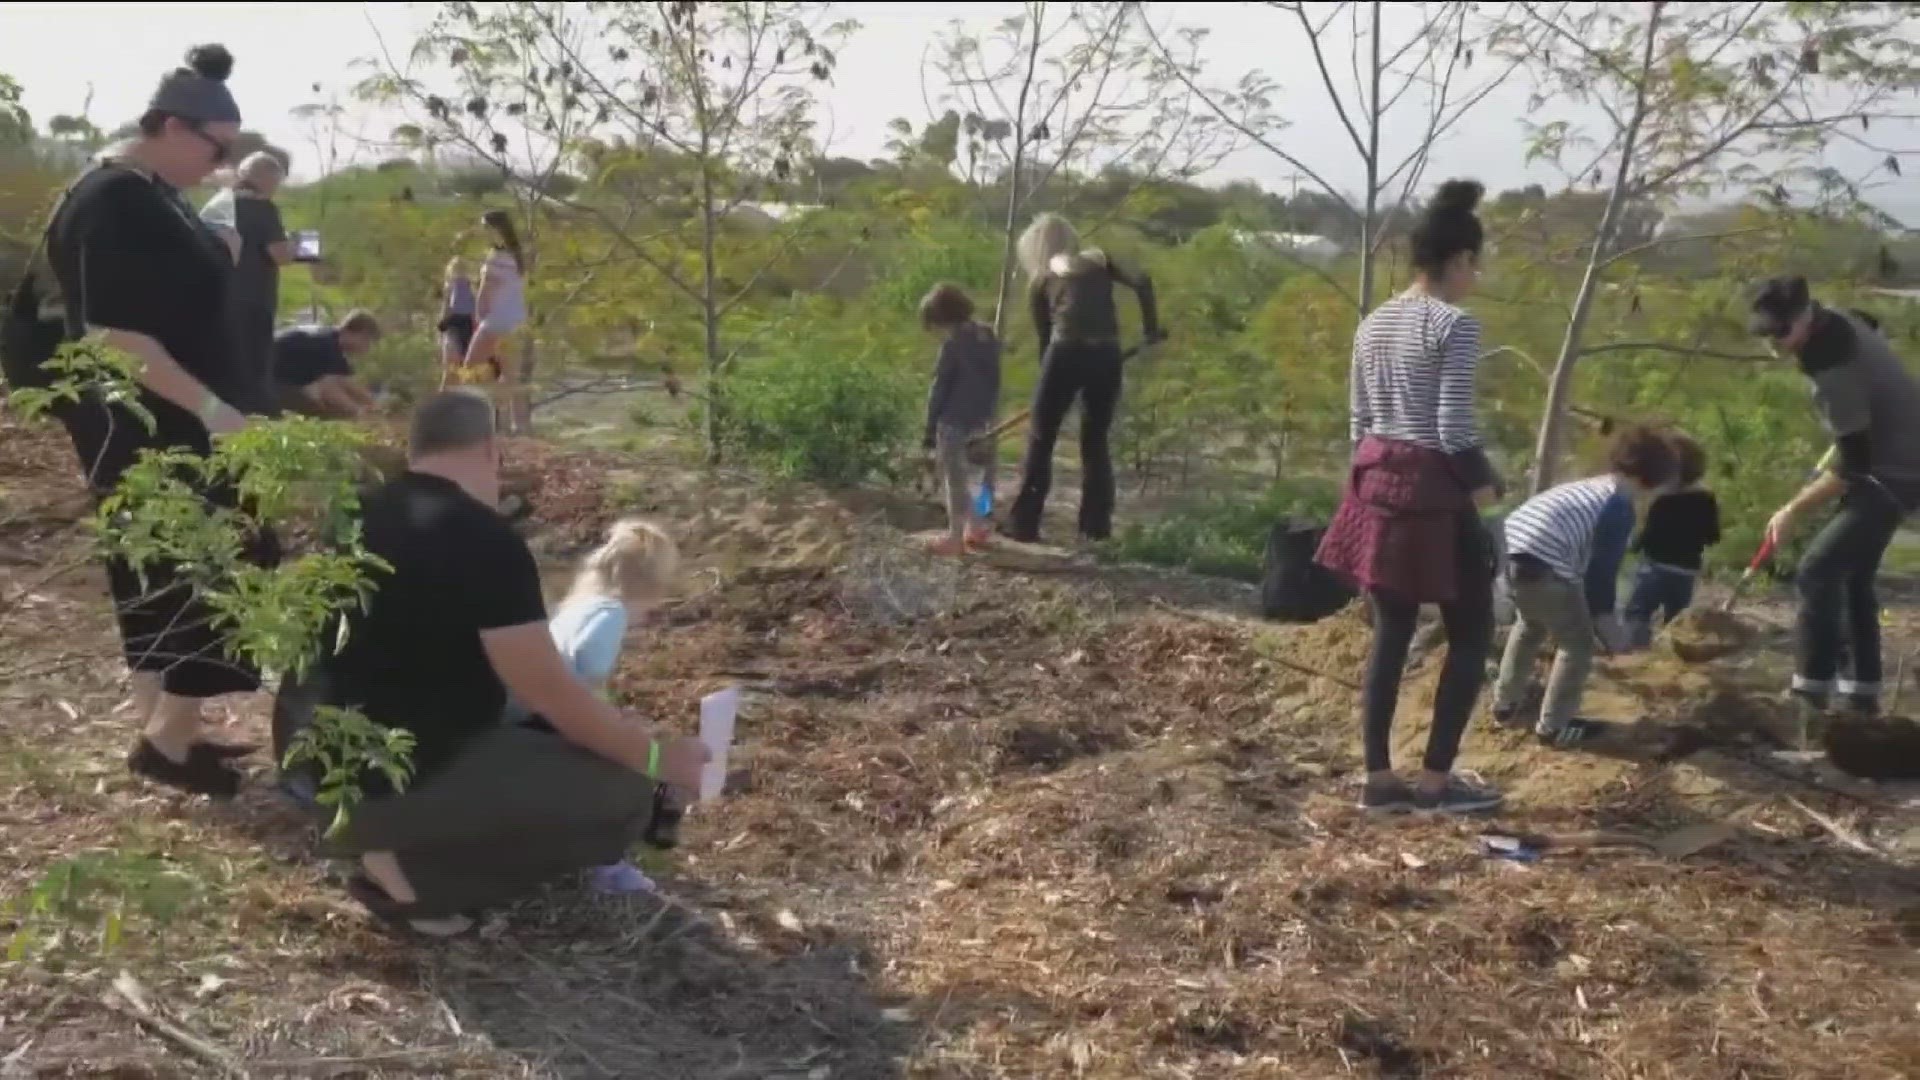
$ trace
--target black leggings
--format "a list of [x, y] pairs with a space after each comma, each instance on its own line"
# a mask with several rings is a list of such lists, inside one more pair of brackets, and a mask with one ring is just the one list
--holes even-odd
[[1867, 482], [1851, 485], [1836, 516], [1815, 537], [1801, 561], [1797, 581], [1800, 603], [1796, 620], [1797, 688], [1820, 694], [1831, 693], [1844, 648], [1848, 670], [1840, 688], [1844, 693], [1878, 698], [1883, 674], [1876, 578], [1883, 557], [1905, 513], [1892, 496], [1876, 484]]
[[1047, 350], [1035, 396], [1021, 487], [1009, 514], [1013, 537], [1029, 542], [1038, 538], [1042, 514], [1050, 490], [1052, 457], [1059, 430], [1076, 397], [1083, 401], [1080, 428], [1082, 491], [1078, 522], [1079, 533], [1088, 538], [1101, 541], [1109, 537], [1116, 489], [1108, 437], [1122, 387], [1122, 358], [1118, 344], [1086, 344], [1055, 341]]
[[[1447, 639], [1447, 652], [1434, 699], [1434, 710], [1423, 767], [1433, 772], [1449, 772], [1483, 685], [1494, 631], [1493, 590], [1493, 554], [1489, 538], [1476, 515], [1463, 514], [1456, 546], [1459, 577], [1455, 600], [1439, 606]], [[1391, 734], [1402, 678], [1421, 605], [1389, 592], [1374, 588], [1368, 594], [1374, 619], [1374, 635], [1362, 697], [1366, 767], [1370, 773], [1391, 770]]]
[[[148, 565], [143, 576], [122, 558], [108, 558], [105, 566], [126, 662], [132, 671], [161, 674], [164, 692], [188, 698], [204, 698], [259, 689], [259, 675], [247, 664], [227, 654], [225, 637], [213, 624], [213, 613], [197, 598], [194, 588], [167, 565]], [[112, 493], [143, 450], [181, 449], [204, 455], [211, 451], [205, 429], [192, 416], [150, 395], [142, 395], [158, 426], [151, 434], [127, 408], [96, 403], [65, 403], [55, 410], [75, 448], [96, 504]], [[278, 560], [277, 546], [272, 536], [262, 536], [248, 556], [264, 566]], [[205, 496], [210, 507], [234, 507], [232, 491], [209, 491]]]

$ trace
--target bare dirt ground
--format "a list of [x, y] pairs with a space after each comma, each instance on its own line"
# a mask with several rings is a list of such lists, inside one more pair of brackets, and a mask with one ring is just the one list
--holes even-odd
[[[694, 561], [683, 595], [629, 653], [615, 690], [640, 713], [690, 724], [698, 695], [732, 683], [750, 690], [730, 796], [689, 818], [679, 853], [655, 866], [668, 899], [611, 903], [567, 886], [493, 917], [477, 935], [442, 943], [392, 937], [346, 902], [305, 825], [281, 805], [263, 774], [233, 806], [211, 807], [134, 783], [119, 763], [132, 735], [112, 711], [122, 692], [100, 582], [91, 570], [47, 576], [81, 541], [69, 524], [81, 509], [64, 445], [45, 431], [0, 430], [0, 651], [14, 670], [0, 732], [0, 943], [0, 1076], [945, 1077], [1460, 1077], [1887, 1078], [1911, 1076], [1920, 1057], [1920, 814], [1900, 787], [1784, 777], [1800, 763], [1765, 752], [1782, 658], [1776, 637], [1712, 666], [1648, 656], [1605, 665], [1589, 711], [1636, 727], [1606, 752], [1559, 754], [1478, 723], [1464, 762], [1510, 790], [1513, 804], [1494, 821], [1370, 820], [1351, 807], [1357, 755], [1353, 697], [1367, 630], [1352, 614], [1299, 630], [1246, 620], [1239, 586], [1103, 566], [1048, 550], [1007, 550], [958, 568], [923, 557], [911, 532], [933, 526], [939, 511], [881, 494], [832, 495], [691, 470], [671, 454], [568, 453], [516, 442], [508, 464], [536, 485], [537, 547], [558, 563], [591, 541], [616, 512], [647, 512], [672, 524]], [[1425, 664], [1409, 676], [1401, 759], [1415, 760], [1433, 673]], [[1547, 847], [1534, 864], [1484, 857], [1479, 832], [1534, 833]], [[234, 725], [264, 739], [264, 699], [237, 704]]]

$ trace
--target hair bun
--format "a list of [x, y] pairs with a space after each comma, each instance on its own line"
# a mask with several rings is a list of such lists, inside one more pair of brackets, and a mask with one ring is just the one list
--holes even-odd
[[1478, 181], [1469, 179], [1453, 179], [1440, 185], [1429, 208], [1429, 214], [1472, 214], [1485, 191], [1484, 185]]
[[201, 77], [216, 81], [224, 82], [231, 74], [234, 58], [225, 46], [218, 44], [209, 44], [192, 47], [186, 55], [186, 65]]

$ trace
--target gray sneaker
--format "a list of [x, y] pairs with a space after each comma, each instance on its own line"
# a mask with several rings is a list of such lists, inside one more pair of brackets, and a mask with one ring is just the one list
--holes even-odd
[[1614, 726], [1608, 722], [1574, 717], [1557, 728], [1535, 727], [1535, 733], [1540, 742], [1551, 747], [1565, 749], [1603, 738], [1614, 730]]
[[1410, 787], [1399, 778], [1390, 776], [1383, 779], [1367, 778], [1364, 782], [1358, 805], [1363, 810], [1376, 813], [1401, 813], [1411, 810], [1414, 804], [1414, 796]]
[[1443, 791], [1432, 795], [1415, 789], [1413, 795], [1414, 807], [1422, 811], [1455, 814], [1465, 814], [1492, 811], [1504, 803], [1504, 795], [1490, 786], [1456, 775], [1450, 775]]

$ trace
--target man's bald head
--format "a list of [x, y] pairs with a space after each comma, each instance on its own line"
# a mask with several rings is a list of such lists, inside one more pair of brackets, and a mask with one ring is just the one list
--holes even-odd
[[285, 177], [285, 168], [276, 156], [266, 151], [256, 151], [243, 158], [235, 168], [235, 176], [240, 185], [265, 195], [271, 195]]

